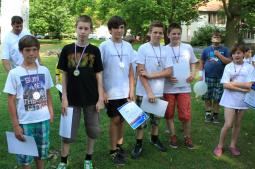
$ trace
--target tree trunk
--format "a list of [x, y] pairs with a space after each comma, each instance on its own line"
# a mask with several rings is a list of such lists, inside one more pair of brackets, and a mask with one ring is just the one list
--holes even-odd
[[225, 45], [230, 48], [236, 43], [238, 42], [238, 30], [240, 29], [238, 29], [240, 21], [240, 17], [227, 17], [226, 30]]

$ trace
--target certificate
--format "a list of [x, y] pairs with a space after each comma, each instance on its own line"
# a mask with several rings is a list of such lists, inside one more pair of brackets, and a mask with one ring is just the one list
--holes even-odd
[[8, 152], [14, 154], [18, 154], [32, 156], [38, 157], [38, 151], [34, 137], [30, 136], [28, 136], [24, 135], [25, 141], [21, 141], [16, 138], [13, 132], [8, 132], [7, 130], [6, 134], [8, 147]]
[[67, 115], [64, 116], [61, 114], [60, 124], [59, 133], [60, 136], [66, 138], [71, 138], [71, 134], [72, 122], [73, 113], [73, 109], [72, 107], [68, 107], [67, 110]]
[[176, 87], [182, 87], [187, 86], [190, 84], [186, 82], [187, 79], [190, 75], [190, 64], [186, 61], [181, 61], [178, 63], [176, 62], [173, 66], [173, 76], [179, 81], [175, 84], [173, 85]]
[[133, 102], [128, 102], [118, 108], [118, 110], [123, 117], [132, 128], [135, 129], [145, 122], [149, 117], [148, 116], [144, 111]]
[[250, 107], [254, 109], [255, 109], [255, 90], [252, 89], [250, 92], [245, 95], [245, 97], [244, 102]]
[[163, 117], [165, 116], [165, 112], [168, 104], [168, 102], [160, 99], [156, 99], [156, 102], [154, 103], [149, 102], [147, 97], [143, 97], [143, 99], [141, 105], [141, 109], [145, 111], [146, 112], [153, 114], [159, 117]]

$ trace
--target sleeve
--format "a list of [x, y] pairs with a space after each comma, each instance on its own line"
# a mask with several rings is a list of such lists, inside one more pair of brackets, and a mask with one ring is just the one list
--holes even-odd
[[103, 71], [103, 66], [102, 62], [101, 55], [99, 48], [95, 47], [95, 57], [94, 66], [93, 64], [94, 71], [95, 73]]
[[101, 56], [101, 60], [103, 63], [105, 54], [104, 48], [104, 44], [103, 46], [104, 43], [101, 43], [99, 47], [100, 52]]
[[48, 69], [46, 68], [45, 74], [45, 78], [46, 80], [45, 85], [46, 89], [49, 89], [54, 86], [53, 83], [53, 81], [50, 73]]
[[144, 51], [144, 46], [140, 46], [142, 47], [139, 47], [137, 54], [137, 59], [136, 63], [139, 64], [145, 64], [146, 60], [146, 55]]
[[190, 61], [190, 63], [196, 63], [198, 60], [195, 55], [193, 50], [192, 46], [189, 45]]
[[67, 46], [64, 46], [64, 47], [61, 52], [60, 55], [57, 67], [57, 69], [63, 70], [63, 71], [67, 72], [67, 68], [68, 70], [67, 65], [67, 61], [68, 63], [67, 59], [68, 61], [67, 56]]
[[8, 75], [7, 78], [3, 92], [6, 93], [14, 95], [18, 94], [17, 93], [17, 82], [15, 80], [15, 76], [12, 70], [11, 70]]
[[224, 50], [224, 56], [228, 58], [231, 57], [230, 54], [229, 50], [227, 50], [229, 49], [225, 47]]
[[206, 61], [207, 53], [207, 49], [204, 49], [202, 52], [201, 57], [201, 59], [204, 63]]
[[253, 60], [255, 63], [255, 54], [252, 58], [252, 62]]
[[9, 46], [6, 38], [3, 42], [2, 47], [2, 58], [0, 59], [5, 59], [9, 60], [10, 59], [10, 55]]
[[224, 70], [223, 75], [220, 82], [220, 83], [224, 84], [222, 83], [229, 83], [230, 81], [230, 72], [229, 68], [230, 70], [230, 65], [227, 65]]
[[250, 71], [248, 75], [248, 81], [251, 82], [255, 82], [255, 69], [252, 65], [248, 65], [250, 66]]

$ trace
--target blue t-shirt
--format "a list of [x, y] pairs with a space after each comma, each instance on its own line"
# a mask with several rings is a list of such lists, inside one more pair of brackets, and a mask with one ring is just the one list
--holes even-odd
[[220, 79], [222, 77], [225, 66], [225, 64], [219, 59], [214, 55], [214, 50], [218, 50], [224, 57], [230, 57], [229, 52], [227, 48], [222, 46], [216, 47], [210, 46], [206, 48], [205, 48], [202, 53], [201, 59], [203, 60], [204, 64], [205, 76], [211, 78], [218, 78]]

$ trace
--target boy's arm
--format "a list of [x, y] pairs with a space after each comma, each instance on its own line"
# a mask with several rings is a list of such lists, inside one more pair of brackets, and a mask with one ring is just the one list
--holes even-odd
[[141, 76], [141, 71], [145, 70], [145, 68], [144, 64], [138, 64], [137, 68], [138, 70], [138, 74], [141, 82], [147, 94], [149, 101], [149, 102], [153, 102], [151, 103], [155, 102], [156, 97], [155, 97], [148, 81], [147, 78], [145, 78], [142, 74]]
[[191, 70], [189, 71], [191, 71], [190, 75], [187, 79], [186, 81], [189, 83], [191, 83], [193, 81], [196, 74], [196, 67], [195, 69], [196, 63], [191, 63], [190, 66]]
[[247, 89], [251, 89], [251, 87], [253, 82], [229, 82], [233, 84], [231, 85], [238, 87], [238, 88]]
[[227, 64], [231, 62], [231, 59], [226, 57], [223, 55], [217, 50], [215, 50], [214, 53], [214, 55], [222, 61], [222, 63]]
[[101, 112], [99, 111], [104, 108], [104, 96], [103, 83], [102, 76], [102, 72], [97, 72], [99, 73], [96, 73], [97, 84], [98, 92], [99, 96], [98, 101], [96, 104], [96, 108], [97, 112]]
[[67, 79], [68, 77], [67, 72], [63, 71], [62, 72], [62, 115], [66, 115], [67, 111], [66, 111], [68, 106], [67, 91]]
[[8, 97], [8, 106], [9, 112], [13, 126], [13, 128], [15, 135], [16, 138], [21, 141], [25, 141], [25, 139], [23, 135], [23, 131], [19, 124], [18, 119], [16, 108], [16, 95], [13, 95], [9, 94]]
[[50, 89], [47, 89], [46, 94], [47, 92], [47, 103], [50, 114], [50, 122], [53, 123], [54, 119], [54, 115], [53, 108], [52, 99], [50, 91]]
[[134, 91], [135, 83], [134, 72], [132, 64], [130, 64], [129, 73], [129, 90], [130, 88], [129, 93], [129, 100], [134, 101], [135, 99]]
[[167, 78], [171, 77], [172, 71], [171, 67], [170, 67], [168, 68], [167, 68], [159, 72], [147, 73], [147, 71], [143, 69], [142, 70], [141, 69], [139, 73], [142, 74], [140, 75], [150, 79], [160, 78], [169, 77]]

